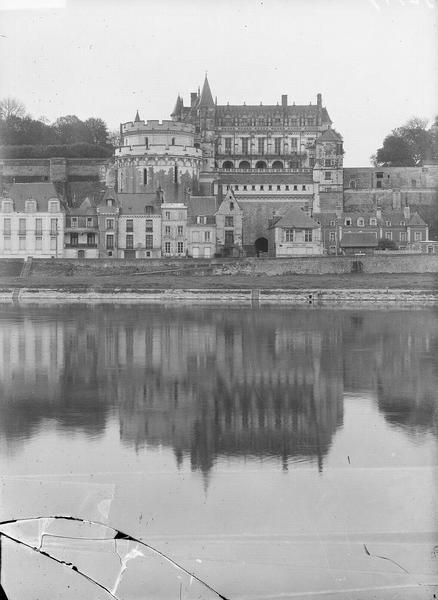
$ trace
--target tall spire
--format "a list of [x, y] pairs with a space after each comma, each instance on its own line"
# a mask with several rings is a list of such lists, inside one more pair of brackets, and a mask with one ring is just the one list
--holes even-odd
[[137, 110], [134, 122], [140, 122], [140, 120], [141, 120], [139, 115], [139, 111]]
[[180, 115], [181, 109], [183, 105], [183, 101], [179, 94], [178, 95], [174, 109], [172, 113], [171, 112], [171, 117], [178, 116]]
[[206, 74], [201, 94], [199, 106], [202, 107], [214, 107], [214, 103], [212, 95], [207, 76], [207, 74]]

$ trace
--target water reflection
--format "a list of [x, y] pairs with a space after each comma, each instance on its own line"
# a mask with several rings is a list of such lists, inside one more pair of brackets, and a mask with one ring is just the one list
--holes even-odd
[[88, 307], [73, 306], [47, 309], [3, 307], [0, 317], [0, 433], [12, 452], [43, 428], [50, 426], [96, 438], [104, 433], [109, 422], [118, 418], [121, 444], [140, 450], [144, 445], [172, 447], [178, 464], [188, 455], [193, 469], [208, 474], [218, 457], [279, 458], [285, 470], [291, 460], [313, 462], [321, 471], [336, 430], [343, 424], [343, 391], [373, 391], [385, 419], [412, 435], [428, 430], [437, 433], [436, 410], [438, 328], [432, 311], [353, 311], [297, 309], [177, 308], [118, 306]]

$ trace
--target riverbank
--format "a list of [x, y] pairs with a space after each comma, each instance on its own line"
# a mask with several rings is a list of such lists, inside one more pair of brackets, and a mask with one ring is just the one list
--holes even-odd
[[243, 289], [215, 288], [179, 289], [161, 288], [153, 289], [109, 287], [104, 288], [84, 287], [20, 287], [0, 289], [0, 303], [35, 303], [54, 302], [107, 303], [132, 302], [137, 303], [170, 304], [174, 303], [201, 304], [209, 303], [220, 304], [264, 305], [275, 304], [305, 305], [362, 304], [396, 304], [413, 306], [438, 305], [438, 290], [383, 288], [358, 289], [354, 288], [330, 288], [326, 289], [316, 288], [293, 289], [275, 288], [269, 289], [251, 288]]

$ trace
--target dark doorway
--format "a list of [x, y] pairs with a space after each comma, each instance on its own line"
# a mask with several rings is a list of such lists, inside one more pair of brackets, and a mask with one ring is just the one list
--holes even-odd
[[85, 251], [83, 250], [78, 250], [78, 259], [84, 259], [85, 257]]
[[254, 245], [255, 247], [257, 257], [258, 256], [260, 256], [260, 253], [267, 253], [268, 251], [268, 241], [266, 238], [262, 237], [256, 240]]

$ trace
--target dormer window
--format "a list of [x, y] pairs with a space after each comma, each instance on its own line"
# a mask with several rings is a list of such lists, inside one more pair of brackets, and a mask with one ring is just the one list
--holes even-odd
[[386, 222], [386, 226], [389, 226], [387, 227], [391, 226], [391, 221], [387, 220]]
[[76, 217], [71, 217], [71, 228], [77, 228], [78, 224], [78, 217], [74, 216]]
[[13, 212], [13, 202], [10, 200], [3, 200], [2, 203], [2, 212], [7, 213]]
[[375, 218], [370, 218], [369, 224], [371, 225], [369, 226], [377, 226], [377, 219]]
[[406, 222], [402, 220], [400, 223], [400, 226], [406, 226]]
[[352, 222], [351, 218], [345, 218], [344, 224], [346, 225], [344, 226], [351, 226]]
[[112, 207], [114, 204], [114, 203], [113, 199], [109, 198], [106, 200], [106, 204], [108, 207]]
[[362, 218], [358, 218], [357, 221], [357, 226], [359, 227], [363, 227], [364, 225], [364, 219]]
[[36, 212], [36, 201], [34, 200], [26, 200], [25, 203], [25, 212], [28, 213]]
[[333, 220], [330, 221], [330, 226], [333, 227], [335, 226], [335, 221]]
[[57, 200], [50, 200], [49, 203], [49, 212], [52, 213], [59, 212], [59, 201]]

